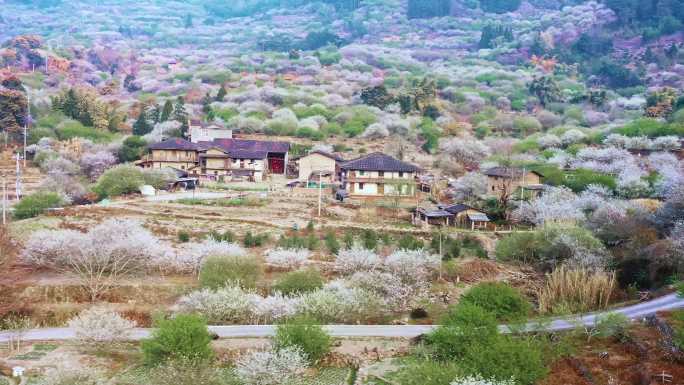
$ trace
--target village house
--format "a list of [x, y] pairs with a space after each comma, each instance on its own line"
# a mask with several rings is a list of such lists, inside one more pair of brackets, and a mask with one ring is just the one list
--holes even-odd
[[485, 212], [464, 204], [441, 205], [423, 204], [417, 207], [413, 213], [413, 224], [416, 226], [426, 227], [435, 226], [452, 226], [474, 230], [477, 229], [486, 229], [490, 219]]
[[417, 166], [396, 159], [390, 156], [378, 152], [344, 163], [340, 166], [342, 175], [342, 187], [350, 197], [414, 197], [416, 193], [416, 184], [415, 177], [419, 170]]
[[149, 145], [150, 154], [137, 163], [142, 167], [147, 168], [159, 168], [167, 167], [187, 171], [190, 175], [210, 180], [237, 180], [264, 181], [269, 174], [283, 174], [289, 150], [289, 143], [281, 142], [231, 139], [219, 139], [194, 143], [178, 138], [174, 138], [158, 143]]
[[323, 183], [329, 184], [339, 181], [341, 177], [341, 164], [346, 161], [339, 156], [323, 151], [318, 150], [310, 153], [297, 159], [298, 171], [298, 181], [307, 183], [314, 181], [318, 183], [321, 178]]
[[493, 167], [482, 172], [488, 178], [487, 189], [487, 193], [500, 199], [508, 197], [517, 192], [521, 187], [535, 194], [543, 190], [542, 179], [542, 175], [537, 172], [518, 168], [506, 167]]
[[230, 139], [233, 137], [232, 130], [226, 128], [215, 123], [208, 124], [196, 119], [190, 119], [189, 124], [188, 135], [191, 142], [195, 143], [204, 142], [210, 142], [216, 139]]

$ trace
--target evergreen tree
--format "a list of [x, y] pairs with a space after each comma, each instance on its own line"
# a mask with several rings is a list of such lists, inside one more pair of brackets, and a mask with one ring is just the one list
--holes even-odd
[[160, 115], [159, 122], [163, 122], [168, 121], [171, 117], [173, 113], [173, 105], [171, 101], [172, 100], [167, 100], [164, 105]]
[[188, 115], [185, 108], [185, 103], [183, 97], [179, 96], [174, 106], [173, 119], [181, 123], [181, 127], [180, 127], [182, 134], [186, 134], [189, 128], [188, 121]]
[[147, 113], [144, 107], [141, 111], [139, 116], [133, 126], [133, 134], [138, 136], [142, 136], [147, 134], [151, 132], [153, 127], [149, 123], [147, 119]]
[[161, 113], [161, 109], [159, 105], [155, 105], [153, 109], [150, 112], [148, 119], [154, 123], [155, 124], [160, 122]]
[[227, 92], [224, 85], [221, 85], [221, 86], [218, 92], [215, 100], [219, 102], [222, 102], [227, 94]]
[[202, 110], [204, 114], [209, 114], [212, 110], [211, 104], [213, 100], [213, 99], [208, 91], [205, 96], [202, 101]]

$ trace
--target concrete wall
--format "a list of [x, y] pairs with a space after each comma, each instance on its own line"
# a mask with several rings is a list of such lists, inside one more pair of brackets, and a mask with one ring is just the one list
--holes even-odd
[[196, 143], [203, 141], [207, 141], [211, 142], [215, 139], [232, 139], [232, 130], [223, 129], [219, 129], [203, 128], [194, 126], [190, 128], [190, 134], [191, 142]]
[[313, 171], [328, 171], [333, 173], [334, 176], [336, 169], [336, 164], [335, 160], [317, 153], [308, 155], [298, 160], [299, 170], [298, 180], [306, 182]]

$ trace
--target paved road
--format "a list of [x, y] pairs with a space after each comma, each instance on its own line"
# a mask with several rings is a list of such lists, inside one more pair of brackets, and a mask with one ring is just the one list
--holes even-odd
[[[335, 337], [375, 337], [398, 338], [412, 338], [433, 330], [437, 326], [425, 325], [329, 325], [325, 327], [330, 334]], [[623, 314], [632, 320], [637, 319], [660, 312], [684, 307], [684, 298], [680, 298], [675, 294], [670, 294], [653, 300], [613, 310], [611, 312]], [[235, 338], [268, 337], [273, 335], [275, 327], [271, 325], [235, 325], [233, 326], [209, 326], [210, 330], [222, 338]], [[570, 329], [580, 326], [591, 326], [595, 324], [596, 318], [608, 313], [606, 312], [598, 313], [562, 319], [555, 319], [548, 322], [531, 323], [527, 325], [527, 330], [537, 330], [558, 331]], [[32, 329], [22, 335], [23, 341], [64, 340], [69, 340], [75, 337], [73, 329], [67, 328]], [[135, 329], [131, 336], [134, 341], [146, 338], [150, 335], [152, 329]], [[10, 338], [10, 334], [6, 332], [0, 332], [0, 342], [5, 342]], [[501, 326], [502, 331], [507, 332], [507, 326]]]

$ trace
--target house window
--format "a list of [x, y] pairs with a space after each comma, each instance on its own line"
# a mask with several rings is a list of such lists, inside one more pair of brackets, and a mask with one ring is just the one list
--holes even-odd
[[399, 178], [403, 178], [403, 174], [405, 174], [403, 172], [399, 172], [399, 176], [398, 174]]
[[382, 178], [383, 176], [384, 178], [384, 171], [379, 171], [378, 174], [378, 176]]
[[493, 186], [491, 187], [492, 191], [495, 191], [495, 186]]
[[364, 183], [359, 183], [359, 189], [362, 190], [364, 189]]
[[182, 170], [185, 170], [185, 166], [183, 164], [181, 167]]
[[359, 171], [359, 175], [363, 176], [365, 173], [365, 171], [361, 170]]

